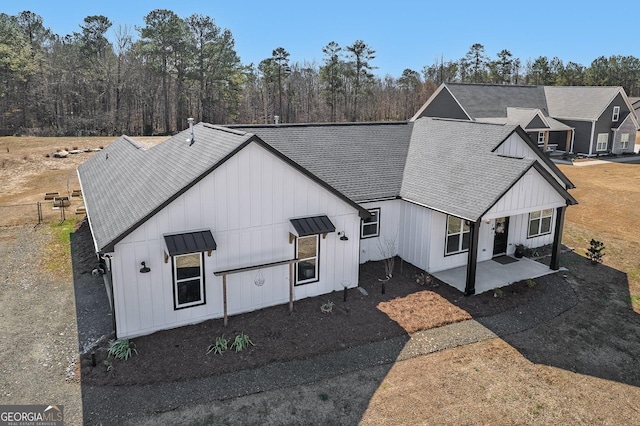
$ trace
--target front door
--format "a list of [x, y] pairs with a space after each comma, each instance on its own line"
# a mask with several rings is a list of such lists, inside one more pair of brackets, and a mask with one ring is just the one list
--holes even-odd
[[508, 233], [509, 217], [504, 217], [495, 219], [494, 230], [494, 241], [493, 256], [497, 256], [506, 254], [507, 247]]

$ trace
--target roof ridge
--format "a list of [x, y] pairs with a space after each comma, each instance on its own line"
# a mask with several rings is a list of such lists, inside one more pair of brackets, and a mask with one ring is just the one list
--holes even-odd
[[373, 126], [396, 125], [404, 125], [409, 124], [408, 120], [404, 121], [387, 121], [365, 122], [340, 122], [318, 123], [296, 123], [262, 124], [235, 124], [227, 125], [227, 128], [233, 129], [238, 128], [293, 128], [316, 127], [329, 127], [352, 126]]
[[124, 133], [121, 137], [132, 145], [137, 149], [147, 150], [148, 147], [142, 143], [133, 139], [127, 135], [124, 135]]
[[504, 127], [511, 126], [515, 127], [516, 125], [511, 124], [507, 123], [497, 123], [478, 121], [474, 120], [456, 119], [452, 118], [432, 117], [422, 117], [419, 119], [426, 119], [436, 121], [454, 122], [463, 123], [475, 124], [482, 125], [488, 125]]
[[235, 129], [227, 126], [213, 125], [215, 124], [206, 123], [202, 122], [201, 124], [205, 127], [208, 128], [225, 132], [237, 135], [242, 136], [249, 134], [249, 133], [244, 131], [238, 130]]

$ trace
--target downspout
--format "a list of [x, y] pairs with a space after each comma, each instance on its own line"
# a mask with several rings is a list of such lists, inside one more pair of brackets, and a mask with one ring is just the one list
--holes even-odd
[[99, 255], [105, 266], [105, 272], [103, 278], [108, 296], [111, 309], [112, 317], [112, 323], [115, 339], [117, 339], [116, 317], [114, 295], [113, 289], [112, 270], [111, 259], [112, 261], [112, 255], [108, 254]]
[[593, 143], [595, 131], [595, 127], [596, 121], [592, 121], [591, 138], [590, 136], [589, 147], [589, 152], [588, 156], [590, 157], [594, 154], [592, 154], [593, 150]]
[[575, 129], [574, 127], [571, 131], [571, 139], [570, 152], [568, 153], [573, 154], [574, 152], [574, 147], [575, 133]]

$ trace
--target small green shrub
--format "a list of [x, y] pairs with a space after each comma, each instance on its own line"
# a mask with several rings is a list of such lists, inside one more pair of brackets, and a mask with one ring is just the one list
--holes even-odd
[[207, 354], [213, 352], [213, 353], [222, 355], [224, 351], [228, 350], [228, 342], [226, 338], [223, 337], [225, 336], [221, 336], [216, 338], [215, 344], [209, 345], [209, 346], [207, 350]]
[[593, 264], [602, 263], [605, 252], [604, 254], [605, 247], [603, 242], [595, 240], [596, 239], [591, 239], [589, 248], [586, 252], [587, 257], [590, 259]]
[[246, 348], [250, 345], [254, 346], [254, 344], [244, 332], [241, 332], [240, 334], [236, 336], [232, 344], [231, 345], [231, 349], [235, 349], [236, 352], [240, 352]]
[[107, 372], [111, 372], [113, 370], [113, 366], [112, 362], [108, 360], [104, 360], [103, 363], [103, 364], [105, 367]]
[[121, 359], [126, 360], [130, 358], [134, 353], [137, 354], [137, 350], [133, 346], [135, 345], [128, 340], [118, 340], [116, 341], [112, 340], [108, 351], [108, 355], [116, 359]]
[[503, 298], [504, 294], [504, 291], [502, 289], [498, 288], [494, 290], [494, 297], [497, 298]]
[[527, 279], [526, 282], [526, 284], [528, 288], [532, 288], [536, 286], [536, 282], [532, 279]]
[[333, 308], [335, 304], [331, 301], [329, 301], [323, 304], [322, 304], [320, 308], [321, 312], [327, 314], [327, 313], [331, 313]]

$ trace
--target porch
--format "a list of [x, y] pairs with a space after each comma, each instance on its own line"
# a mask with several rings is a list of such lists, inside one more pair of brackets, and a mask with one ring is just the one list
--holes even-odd
[[[525, 257], [520, 259], [504, 256], [500, 258], [507, 258], [506, 264], [497, 261], [493, 259], [477, 263], [476, 271], [475, 290], [476, 295], [497, 288], [506, 286], [515, 282], [531, 278], [535, 278], [556, 272], [545, 265]], [[464, 293], [465, 291], [466, 281], [467, 265], [462, 266], [430, 274]], [[560, 268], [560, 270], [566, 270], [566, 268]]]

